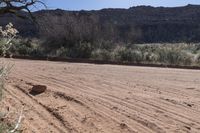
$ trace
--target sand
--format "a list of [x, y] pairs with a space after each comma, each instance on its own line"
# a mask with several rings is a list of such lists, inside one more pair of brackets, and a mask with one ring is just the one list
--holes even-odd
[[[180, 133], [184, 132], [193, 133], [200, 133], [200, 70], [194, 70], [175, 69], [165, 68], [138, 67], [130, 66], [106, 65], [85, 64], [61, 62], [40, 61], [20, 60], [9, 60], [15, 64], [11, 72], [7, 81], [6, 88], [5, 97], [2, 103], [4, 108], [8, 108], [12, 112], [10, 116], [16, 116], [24, 106], [23, 112], [24, 118], [21, 124], [21, 130], [25, 133], [113, 133]], [[48, 88], [44, 93], [37, 95], [28, 94], [34, 85], [44, 85]]]

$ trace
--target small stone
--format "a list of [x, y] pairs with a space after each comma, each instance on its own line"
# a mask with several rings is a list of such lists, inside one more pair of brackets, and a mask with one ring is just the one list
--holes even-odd
[[43, 85], [34, 85], [29, 93], [30, 93], [30, 94], [35, 96], [43, 93], [47, 90], [47, 86]]

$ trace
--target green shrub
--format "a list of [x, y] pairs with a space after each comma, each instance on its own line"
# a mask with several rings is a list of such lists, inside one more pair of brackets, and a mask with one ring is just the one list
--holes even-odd
[[[3, 122], [0, 121], [0, 133], [10, 133], [10, 131], [14, 128], [14, 124], [10, 124]], [[22, 133], [22, 131], [16, 131], [13, 133]]]
[[[24, 55], [35, 56], [33, 57], [42, 56], [52, 56], [61, 57], [80, 58], [84, 58], [100, 60], [127, 62], [142, 63], [160, 64], [177, 65], [200, 65], [199, 57], [196, 56], [200, 53], [200, 44], [185, 44], [183, 43], [177, 44], [124, 44], [114, 43], [110, 41], [92, 43], [87, 41], [73, 41], [65, 40], [67, 41], [62, 40], [54, 42], [53, 46], [46, 44], [45, 46], [39, 41], [35, 41], [27, 39], [17, 39], [19, 40], [14, 40], [14, 44], [10, 51], [11, 54]], [[1, 47], [3, 43], [2, 39], [0, 42], [0, 54], [2, 55]]]
[[192, 62], [193, 57], [185, 51], [182, 50], [182, 49], [170, 47], [165, 47], [157, 49], [156, 53], [158, 56], [158, 62], [166, 64], [175, 65], [190, 65]]
[[159, 56], [155, 53], [151, 52], [146, 52], [144, 53], [143, 54], [143, 61], [149, 63], [157, 63], [158, 61]]
[[196, 54], [196, 56], [194, 58], [196, 64], [200, 65], [200, 53]]
[[109, 51], [105, 49], [98, 49], [94, 51], [93, 51], [91, 55], [92, 60], [93, 59], [100, 60], [108, 61], [112, 59], [112, 53]]
[[15, 39], [11, 48], [8, 52], [10, 53], [8, 54], [12, 54], [26, 56], [31, 56], [35, 57], [46, 56], [44, 55], [44, 51], [43, 48], [39, 45], [41, 44], [35, 43], [31, 40], [27, 39], [23, 40], [24, 39], [19, 39], [17, 40]]
[[116, 60], [121, 61], [130, 62], [134, 62], [139, 63], [143, 61], [143, 57], [141, 52], [137, 50], [134, 50], [130, 48], [122, 47], [118, 47], [114, 52], [115, 58]]
[[92, 50], [93, 49], [91, 43], [87, 42], [80, 42], [78, 46], [77, 45], [77, 49], [75, 48], [77, 51], [76, 50], [77, 54], [77, 58], [78, 57], [81, 58], [79, 57], [84, 58], [89, 58], [91, 56]]
[[8, 128], [9, 129], [7, 125], [5, 123], [1, 122], [0, 123], [0, 133], [8, 133], [9, 132]]
[[[9, 125], [4, 122], [1, 122], [0, 120], [0, 133], [9, 133], [10, 131], [10, 129], [11, 131], [13, 127], [10, 126], [10, 123]], [[15, 132], [18, 133], [20, 132]]]
[[58, 57], [67, 57], [69, 52], [70, 51], [66, 48], [62, 47], [58, 49], [57, 48], [55, 55]]

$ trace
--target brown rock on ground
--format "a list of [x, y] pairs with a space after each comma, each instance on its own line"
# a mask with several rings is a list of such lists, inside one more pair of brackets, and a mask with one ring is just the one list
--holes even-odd
[[31, 93], [29, 94], [36, 96], [34, 95], [38, 95], [45, 92], [47, 90], [47, 86], [43, 85], [34, 85], [29, 93]]

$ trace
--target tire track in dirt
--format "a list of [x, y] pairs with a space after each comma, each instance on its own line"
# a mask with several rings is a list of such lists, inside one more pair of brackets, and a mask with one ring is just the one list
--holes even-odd
[[175, 115], [176, 115], [176, 114], [175, 113]]
[[[17, 88], [7, 86], [8, 89], [7, 90], [10, 95], [13, 95], [11, 96], [16, 98], [15, 99], [21, 102], [24, 106], [28, 108], [27, 110], [31, 111], [28, 113], [32, 115], [31, 118], [36, 117], [37, 117], [40, 122], [39, 121], [39, 125], [37, 119], [34, 123], [33, 119], [31, 122], [27, 122], [30, 124], [26, 124], [28, 125], [36, 124], [36, 128], [38, 125], [38, 128], [35, 132], [45, 131], [45, 127], [42, 126], [50, 127], [49, 126], [50, 124], [52, 128], [49, 128], [48, 131], [49, 133], [52, 129], [52, 131], [62, 132], [60, 133], [65, 133], [65, 131], [63, 127], [59, 125], [57, 120], [57, 123], [53, 117], [54, 122], [52, 124], [52, 118], [51, 116], [52, 114], [48, 112], [46, 108], [45, 108], [36, 100], [35, 100], [22, 89], [18, 86], [15, 87]], [[29, 116], [30, 115], [25, 114], [28, 118]], [[45, 125], [46, 122], [49, 125]], [[42, 114], [40, 113], [43, 112]], [[35, 119], [37, 118], [33, 118]], [[26, 122], [28, 121], [24, 121]], [[29, 132], [28, 130], [27, 132]]]
[[[159, 132], [164, 132], [162, 131], [158, 131], [160, 130], [162, 130], [157, 127], [153, 124], [152, 123], [138, 120], [137, 121], [143, 124], [144, 125], [150, 126], [152, 128], [154, 127], [151, 125], [154, 125], [155, 129], [160, 129], [158, 130], [155, 131]], [[141, 118], [140, 117], [140, 119], [141, 119]], [[143, 126], [143, 128], [144, 128], [144, 127]]]
[[[119, 124], [120, 126], [120, 122], [118, 122]], [[141, 129], [144, 128], [143, 126]], [[109, 117], [109, 115], [106, 116]], [[91, 94], [94, 95], [96, 94]], [[54, 80], [54, 82], [55, 82], [55, 81]], [[73, 86], [73, 85], [72, 84], [72, 86]], [[116, 120], [115, 119], [115, 121], [116, 121]], [[130, 131], [131, 131], [131, 130], [130, 129]]]
[[[114, 66], [110, 65], [96, 65], [71, 63], [36, 61], [16, 60], [16, 68], [11, 75], [11, 80], [23, 80], [22, 82], [18, 82], [18, 84], [26, 86], [22, 89], [27, 92], [31, 85], [32, 84], [40, 84], [47, 85], [48, 91], [41, 95], [34, 97], [47, 111], [50, 115], [57, 117], [57, 119], [53, 125], [59, 125], [60, 129], [65, 129], [69, 132], [139, 132], [143, 133], [156, 132], [190, 132], [198, 133], [200, 130], [200, 98], [198, 97], [200, 94], [200, 71], [172, 69], [140, 67]], [[31, 128], [40, 128], [36, 125]], [[11, 84], [15, 85], [17, 83], [14, 82]], [[51, 117], [53, 122], [55, 118]], [[56, 133], [59, 130], [54, 129]], [[62, 124], [54, 124], [57, 122]], [[27, 93], [23, 95], [26, 97]]]
[[[73, 100], [74, 99], [68, 96], [67, 97], [68, 101], [69, 99]], [[104, 119], [107, 119], [105, 116]], [[78, 101], [76, 100], [75, 100], [76, 102]], [[97, 114], [97, 112], [94, 113]], [[130, 132], [132, 132], [131, 129]], [[51, 107], [50, 109], [52, 110]], [[38, 81], [38, 83], [39, 83], [39, 82]], [[58, 92], [57, 91], [57, 93], [58, 93]], [[79, 103], [80, 103], [80, 102], [79, 101]], [[75, 110], [74, 109], [74, 111], [75, 111]], [[54, 113], [55, 113], [55, 112], [54, 111]], [[120, 125], [120, 124], [119, 123], [119, 125]], [[122, 130], [122, 132], [123, 132], [123, 131]]]

